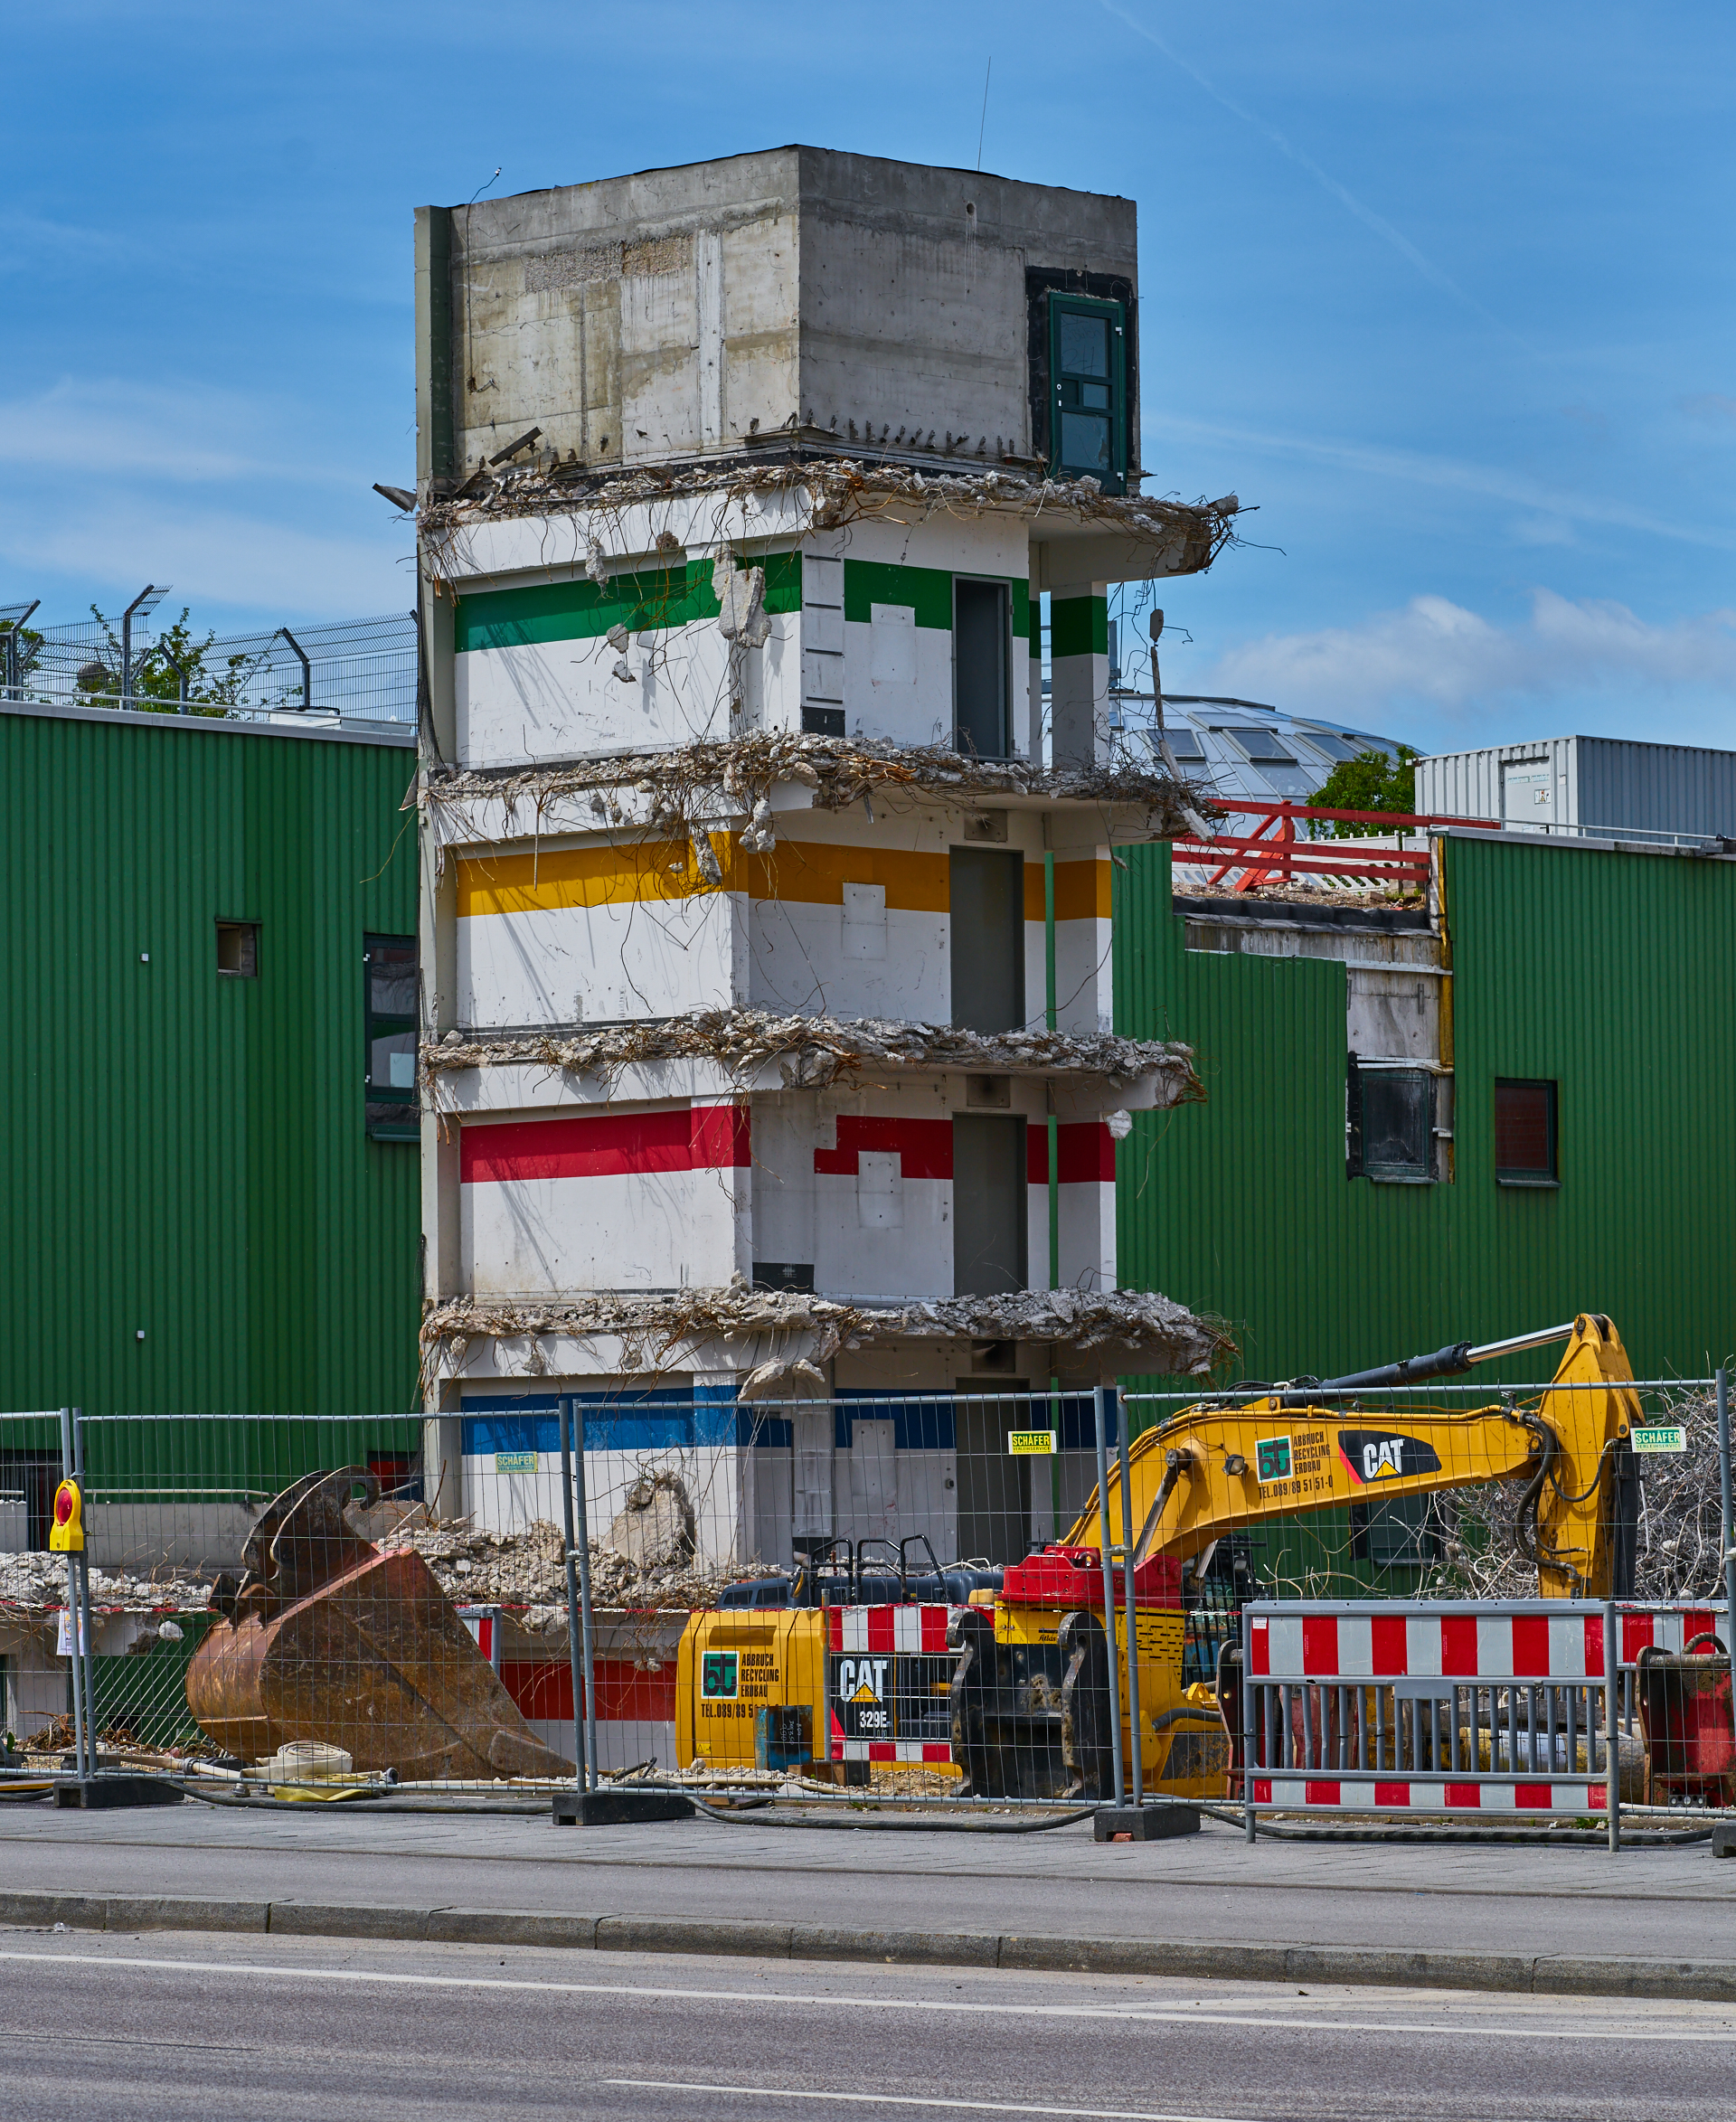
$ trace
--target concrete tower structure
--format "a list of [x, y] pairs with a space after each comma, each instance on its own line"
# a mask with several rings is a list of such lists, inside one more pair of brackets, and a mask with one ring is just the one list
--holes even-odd
[[[445, 1507], [477, 1507], [462, 1468], [544, 1468], [559, 1392], [594, 1401], [592, 1485], [603, 1496], [660, 1452], [684, 1457], [697, 1478], [704, 1550], [787, 1560], [804, 1535], [927, 1530], [941, 1555], [958, 1551], [958, 1446], [949, 1418], [901, 1410], [898, 1394], [1093, 1385], [1121, 1372], [1203, 1369], [1218, 1335], [1164, 1297], [1116, 1290], [1117, 1116], [1197, 1092], [1186, 1050], [1113, 1036], [1109, 936], [1115, 844], [1175, 829], [1177, 790], [1110, 757], [1107, 585], [1203, 570], [1229, 535], [1235, 501], [1190, 507], [1140, 499], [1136, 214], [1130, 202], [797, 147], [417, 215], [420, 551], [427, 677], [420, 738], [427, 1459]], [[1053, 706], [1043, 712], [1037, 612], [1050, 598]], [[817, 1403], [766, 1419], [766, 1401]]]

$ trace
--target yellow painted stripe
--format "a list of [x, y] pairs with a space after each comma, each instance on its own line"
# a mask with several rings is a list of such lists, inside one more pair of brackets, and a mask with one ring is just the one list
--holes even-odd
[[[1058, 921], [1091, 919], [1109, 920], [1111, 916], [1111, 874], [1109, 862], [1088, 859], [1055, 863], [1055, 917]], [[1024, 870], [1024, 914], [1027, 921], [1043, 922], [1045, 917], [1043, 869], [1041, 862], [1027, 862]]]
[[710, 835], [722, 875], [721, 885], [709, 884], [698, 872], [687, 841], [648, 841], [458, 858], [457, 886], [459, 918], [686, 898], [718, 891], [742, 891], [754, 899], [841, 905], [845, 882], [882, 885], [889, 910], [945, 912], [949, 905], [947, 856], [825, 844], [782, 842], [770, 853], [743, 853], [731, 834]]

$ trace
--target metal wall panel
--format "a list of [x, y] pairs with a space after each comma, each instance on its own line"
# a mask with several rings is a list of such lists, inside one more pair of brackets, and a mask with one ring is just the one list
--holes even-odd
[[1420, 814], [1502, 818], [1502, 768], [1511, 763], [1544, 759], [1554, 771], [1556, 822], [1591, 830], [1605, 826], [1636, 832], [1736, 836], [1736, 751], [1576, 736], [1439, 755], [1418, 762], [1416, 787]]
[[[414, 763], [410, 750], [164, 720], [162, 727], [13, 712], [0, 714], [0, 816], [7, 882], [0, 915], [0, 983], [7, 1004], [11, 1158], [0, 1211], [14, 1312], [0, 1370], [0, 1408], [80, 1404], [89, 1411], [373, 1412], [416, 1405], [419, 1213], [416, 1146], [369, 1142], [363, 1127], [363, 932], [415, 932], [415, 823], [399, 807]], [[219, 976], [214, 922], [222, 918], [259, 922], [258, 978]]]
[[[1118, 1032], [1191, 1042], [1209, 1101], [1136, 1118], [1117, 1161], [1120, 1278], [1231, 1322], [1249, 1379], [1332, 1375], [1464, 1339], [1487, 1340], [1597, 1309], [1615, 1318], [1640, 1375], [1703, 1374], [1736, 1348], [1736, 1297], [1728, 1274], [1736, 1220], [1736, 863], [1607, 852], [1520, 835], [1444, 842], [1456, 1071], [1456, 1183], [1403, 1187], [1344, 1176], [1344, 971], [1332, 962], [1185, 952], [1182, 921], [1169, 911], [1167, 848], [1128, 850], [1117, 874], [1116, 1020]], [[1493, 1083], [1497, 1075], [1552, 1079], [1560, 1084], [1560, 1190], [1497, 1187], [1493, 1174]], [[1519, 1357], [1507, 1376], [1533, 1376], [1550, 1355]]]

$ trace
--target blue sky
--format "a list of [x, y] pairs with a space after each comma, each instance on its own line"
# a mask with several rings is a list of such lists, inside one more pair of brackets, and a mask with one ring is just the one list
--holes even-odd
[[105, 5], [64, 1], [8, 20], [0, 279], [0, 601], [40, 594], [46, 619], [117, 605], [153, 578], [221, 630], [400, 609], [411, 599], [409, 540], [369, 485], [413, 476], [410, 225], [416, 204], [525, 189], [803, 139], [871, 154], [971, 165], [992, 55], [983, 165], [1011, 176], [1129, 194], [1139, 201], [1146, 491], [1243, 496], [1249, 541], [1204, 578], [1167, 588], [1166, 684], [1330, 713], [1433, 748], [1579, 731], [1736, 745], [1736, 376], [1728, 229], [1736, 24], [1723, 6], [1467, 5], [1422, 11], [1328, 0], [1308, 10], [1238, 0], [1204, 11], [1127, 0], [1047, 6], [580, 5]]

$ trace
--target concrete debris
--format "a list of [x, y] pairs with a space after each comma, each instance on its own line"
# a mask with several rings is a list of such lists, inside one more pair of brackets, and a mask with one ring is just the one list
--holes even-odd
[[1170, 547], [1168, 571], [1179, 574], [1204, 571], [1232, 539], [1241, 505], [1235, 495], [1191, 504], [1132, 495], [1106, 496], [1094, 479], [1052, 480], [1006, 467], [935, 473], [899, 464], [859, 462], [847, 457], [805, 456], [800, 460], [712, 462], [599, 477], [574, 476], [574, 470], [527, 467], [471, 479], [463, 495], [425, 504], [419, 519], [429, 561], [439, 571], [443, 543], [467, 524], [517, 517], [609, 514], [685, 496], [745, 500], [748, 496], [800, 495], [801, 530], [831, 531], [874, 515], [908, 523], [935, 513], [954, 516], [1000, 514], [1117, 531]]
[[640, 1571], [674, 1570], [692, 1561], [695, 1544], [695, 1516], [686, 1486], [678, 1473], [665, 1467], [641, 1474], [627, 1492], [623, 1507], [612, 1523], [605, 1542], [609, 1550]]
[[[726, 1585], [767, 1573], [760, 1564], [707, 1564], [694, 1561], [692, 1506], [679, 1476], [665, 1469], [644, 1476], [634, 1485], [650, 1497], [637, 1514], [654, 1520], [637, 1534], [622, 1531], [622, 1521], [635, 1514], [631, 1505], [618, 1517], [607, 1540], [590, 1542], [593, 1607], [599, 1610], [684, 1610], [712, 1603]], [[467, 1520], [448, 1521], [435, 1527], [406, 1528], [396, 1542], [414, 1547], [454, 1602], [502, 1606], [531, 1634], [566, 1641], [565, 1543], [560, 1528], [540, 1518], [520, 1531], [502, 1533], [479, 1528]], [[615, 1545], [618, 1531], [626, 1545], [640, 1538], [646, 1552], [637, 1559]]]
[[[1212, 809], [1210, 792], [1130, 764], [1050, 768], [1018, 758], [978, 759], [942, 747], [905, 747], [883, 740], [765, 731], [660, 750], [605, 755], [524, 768], [479, 770], [426, 769], [418, 778], [414, 799], [430, 822], [438, 844], [455, 844], [481, 838], [470, 815], [473, 805], [505, 806], [510, 816], [523, 802], [537, 824], [552, 800], [579, 793], [628, 789], [643, 799], [653, 827], [688, 838], [753, 810], [779, 784], [805, 786], [816, 808], [841, 811], [866, 799], [941, 802], [964, 811], [1006, 797], [1085, 803], [1143, 812], [1142, 836], [1169, 839], [1187, 833], [1191, 808]], [[599, 823], [618, 823], [618, 802], [602, 806]]]
[[909, 1342], [1010, 1341], [1060, 1344], [1072, 1357], [1091, 1356], [1105, 1369], [1136, 1369], [1168, 1375], [1202, 1374], [1235, 1352], [1227, 1330], [1156, 1293], [1034, 1290], [873, 1306], [807, 1293], [752, 1289], [737, 1275], [728, 1287], [691, 1288], [642, 1297], [608, 1292], [541, 1304], [455, 1297], [426, 1307], [421, 1334], [425, 1372], [452, 1375], [476, 1340], [609, 1337], [621, 1344], [621, 1371], [653, 1376], [675, 1366], [676, 1353], [707, 1342], [742, 1343], [763, 1335], [777, 1341], [776, 1356], [798, 1356], [816, 1365], [837, 1354]]
[[738, 571], [731, 554], [725, 551], [712, 564], [712, 590], [720, 604], [719, 629], [724, 637], [748, 647], [760, 647], [769, 637], [770, 621], [763, 608], [765, 572], [760, 565]]
[[1100, 1077], [1119, 1087], [1158, 1077], [1163, 1108], [1203, 1097], [1190, 1048], [1178, 1042], [1136, 1041], [1109, 1034], [1075, 1035], [1046, 1031], [982, 1033], [954, 1027], [886, 1020], [776, 1015], [760, 1010], [704, 1010], [646, 1024], [618, 1024], [571, 1033], [533, 1031], [475, 1038], [455, 1029], [422, 1049], [422, 1066], [430, 1076], [472, 1068], [535, 1064], [594, 1076], [611, 1085], [625, 1068], [675, 1059], [710, 1059], [741, 1081], [774, 1061], [785, 1088], [817, 1089], [880, 1070], [948, 1069], [1023, 1077]]
[[739, 1383], [737, 1400], [750, 1403], [769, 1400], [829, 1399], [829, 1386], [823, 1372], [814, 1363], [802, 1357], [772, 1359], [756, 1367]]
[[[211, 1580], [194, 1570], [163, 1567], [145, 1575], [93, 1567], [90, 1572], [92, 1609], [108, 1614], [149, 1615], [204, 1610], [209, 1603]], [[36, 1617], [63, 1608], [67, 1595], [66, 1558], [44, 1552], [0, 1553], [0, 1617], [13, 1614]]]

